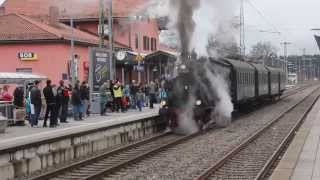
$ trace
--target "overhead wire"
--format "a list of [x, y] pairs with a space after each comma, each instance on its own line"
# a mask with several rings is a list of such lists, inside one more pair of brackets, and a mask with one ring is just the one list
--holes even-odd
[[259, 15], [271, 26], [272, 26], [273, 29], [277, 32], [281, 32], [264, 14], [259, 8], [258, 9], [256, 5], [255, 7], [255, 4], [250, 0], [246, 0], [246, 1]]

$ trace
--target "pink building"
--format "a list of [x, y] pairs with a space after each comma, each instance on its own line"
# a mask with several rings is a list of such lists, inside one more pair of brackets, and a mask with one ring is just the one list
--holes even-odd
[[[68, 79], [68, 61], [70, 58], [70, 39], [72, 28], [68, 27], [71, 16], [75, 22], [75, 29], [73, 30], [76, 42], [75, 53], [80, 56], [80, 60], [78, 64], [79, 75], [79, 79], [83, 80], [87, 78], [88, 62], [88, 47], [97, 46], [99, 41], [98, 36], [98, 24], [99, 0], [84, 1], [80, 0], [6, 0], [1, 9], [0, 7], [0, 24], [7, 24], [0, 26], [0, 52], [2, 54], [0, 71], [21, 71], [37, 73], [46, 75], [56, 82], [61, 79]], [[148, 0], [122, 0], [120, 1], [113, 1], [113, 27], [115, 52], [120, 51], [125, 51], [127, 55], [125, 60], [119, 61], [116, 60], [116, 77], [121, 80], [127, 83], [134, 79], [144, 82], [160, 78], [164, 76], [172, 73], [175, 57], [171, 54], [160, 49], [159, 40], [159, 28], [156, 20], [143, 18], [134, 20], [133, 16], [139, 14]], [[144, 61], [140, 63], [143, 68], [138, 68], [136, 58], [138, 54], [144, 56]], [[30, 58], [21, 58], [20, 55], [33, 56]], [[108, 36], [106, 36], [105, 42], [107, 45]], [[57, 11], [49, 11], [53, 9]], [[105, 24], [109, 24], [106, 20]]]

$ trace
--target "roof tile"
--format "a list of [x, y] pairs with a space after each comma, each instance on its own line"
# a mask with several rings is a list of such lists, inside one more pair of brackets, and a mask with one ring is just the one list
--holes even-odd
[[[52, 26], [46, 21], [29, 17], [23, 15], [15, 14], [9, 14], [0, 16], [0, 41], [7, 41], [42, 40], [71, 40], [73, 37], [76, 42], [79, 42], [93, 44], [99, 44], [99, 38], [96, 36], [82, 31], [75, 28], [72, 28], [62, 23], [58, 23], [54, 26]], [[123, 45], [116, 44], [117, 47], [124, 47]], [[109, 43], [106, 40], [105, 43]]]
[[[51, 6], [57, 6], [60, 11], [60, 16], [63, 18], [72, 16], [73, 17], [97, 17], [99, 10], [99, 0], [6, 0], [3, 5], [8, 13], [16, 13], [23, 14], [31, 16], [39, 16], [48, 15], [50, 5]], [[137, 11], [141, 10], [144, 6], [149, 0], [114, 0], [113, 3], [113, 12], [114, 16], [126, 16], [134, 14]], [[106, 5], [109, 0], [104, 0]]]

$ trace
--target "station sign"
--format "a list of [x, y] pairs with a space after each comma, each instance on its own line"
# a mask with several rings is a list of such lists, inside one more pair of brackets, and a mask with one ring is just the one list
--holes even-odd
[[32, 52], [19, 52], [18, 54], [18, 58], [22, 61], [33, 61], [38, 60], [38, 55], [36, 53]]
[[136, 71], [140, 72], [144, 71], [144, 66], [142, 65], [134, 65], [133, 69]]

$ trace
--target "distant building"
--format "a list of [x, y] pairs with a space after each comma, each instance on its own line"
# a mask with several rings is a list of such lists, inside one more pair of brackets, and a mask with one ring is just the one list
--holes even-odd
[[[99, 0], [84, 1], [80, 0], [6, 0], [0, 8], [0, 53], [2, 53], [0, 71], [21, 72], [29, 72], [42, 74], [47, 76], [52, 79], [56, 83], [61, 79], [70, 79], [69, 67], [70, 53], [71, 55], [70, 45], [72, 34], [75, 41], [75, 54], [79, 55], [78, 68], [80, 81], [88, 78], [88, 71], [89, 65], [88, 60], [89, 56], [88, 52], [89, 47], [97, 47], [99, 42], [98, 33], [99, 17], [98, 19], [99, 7]], [[163, 49], [159, 42], [159, 26], [157, 20], [145, 18], [134, 18], [135, 14], [139, 15], [139, 11], [144, 8], [146, 0], [123, 0], [119, 1], [113, 1], [113, 27], [115, 52], [120, 51], [126, 51], [126, 58], [121, 61], [116, 61], [116, 77], [126, 83], [134, 79], [143, 82], [148, 82], [152, 80], [171, 75], [174, 68], [174, 62], [176, 58], [172, 52], [167, 49]], [[74, 19], [75, 28], [73, 29], [69, 26], [70, 18]], [[138, 64], [137, 56], [145, 58], [142, 62]], [[108, 34], [106, 34], [105, 41], [106, 48], [108, 45]], [[113, 59], [118, 59], [115, 55]], [[106, 25], [108, 24], [106, 16]]]

